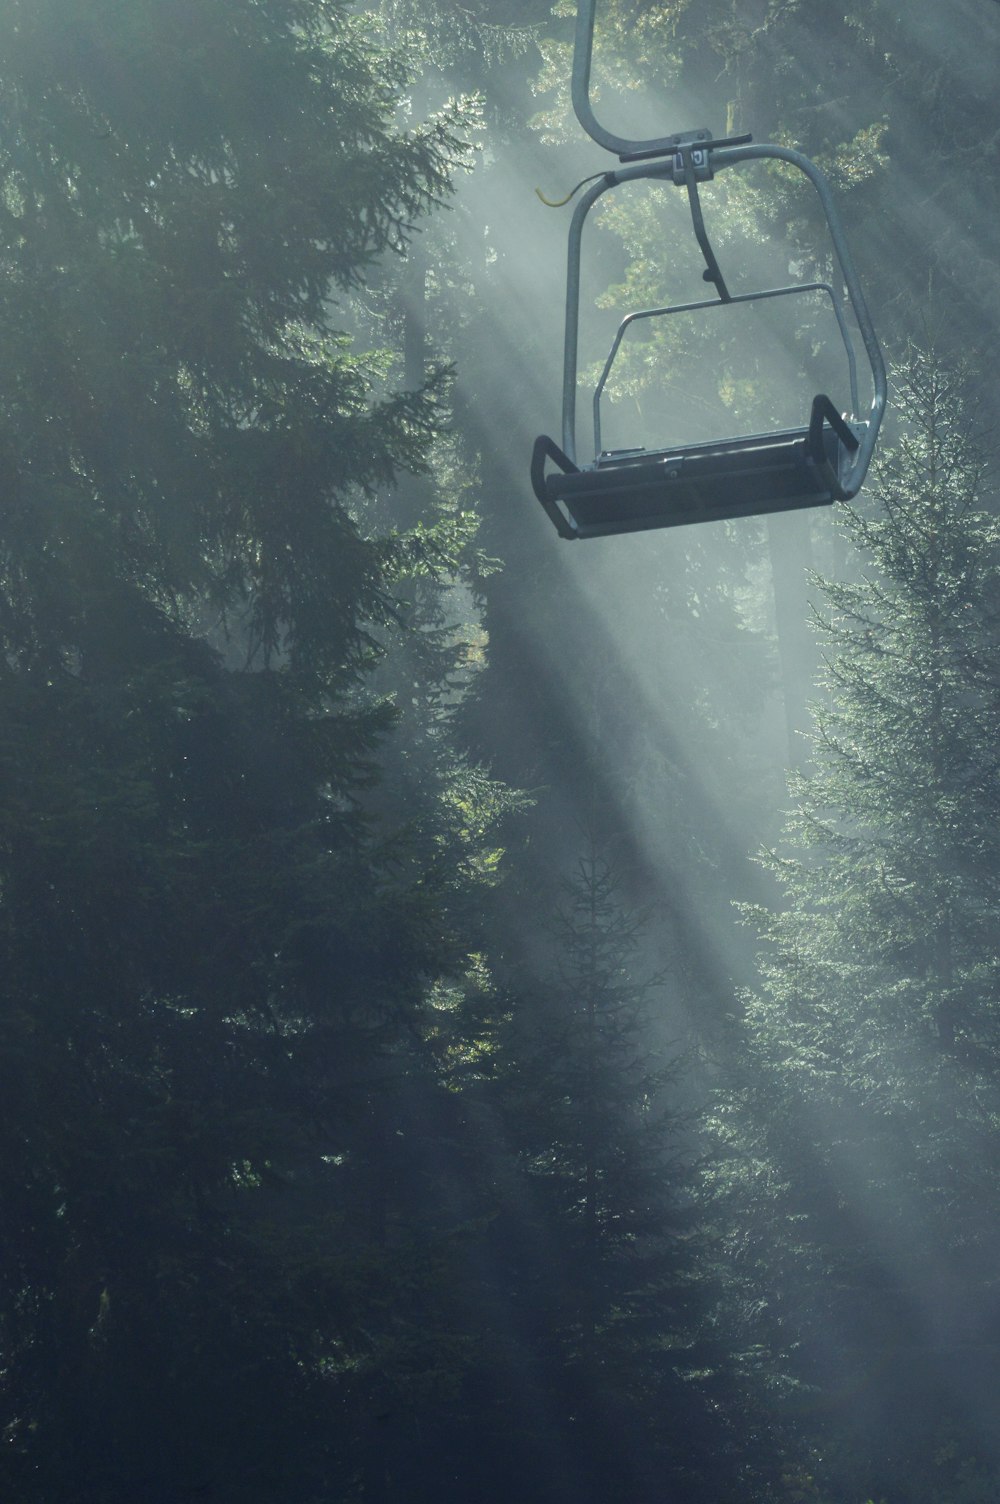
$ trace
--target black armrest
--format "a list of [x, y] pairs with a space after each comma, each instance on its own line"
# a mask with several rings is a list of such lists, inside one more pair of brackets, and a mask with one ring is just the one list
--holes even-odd
[[809, 426], [809, 447], [813, 458], [819, 463], [825, 462], [825, 453], [822, 436], [824, 422], [828, 422], [830, 426], [844, 445], [853, 452], [859, 448], [859, 440], [843, 417], [839, 413], [829, 398], [823, 394], [817, 394], [813, 400]]
[[577, 529], [569, 522], [554, 500], [549, 496], [545, 481], [545, 459], [550, 458], [567, 474], [579, 474], [579, 469], [548, 435], [540, 435], [534, 442], [531, 464], [531, 481], [535, 494], [562, 538], [572, 540], [579, 536]]

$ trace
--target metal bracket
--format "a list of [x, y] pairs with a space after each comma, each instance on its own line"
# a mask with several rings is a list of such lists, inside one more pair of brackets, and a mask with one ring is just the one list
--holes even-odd
[[649, 160], [664, 156], [679, 156], [679, 149], [687, 145], [697, 146], [694, 156], [700, 161], [700, 153], [709, 153], [718, 148], [744, 144], [751, 142], [753, 137], [748, 133], [724, 138], [712, 138], [710, 132], [705, 129], [682, 133], [668, 139], [675, 144], [661, 148], [620, 153], [619, 160], [624, 163]]
[[687, 184], [693, 180], [699, 182], [710, 181], [714, 176], [710, 148], [706, 145], [694, 146], [685, 144], [673, 155], [673, 179], [676, 185]]

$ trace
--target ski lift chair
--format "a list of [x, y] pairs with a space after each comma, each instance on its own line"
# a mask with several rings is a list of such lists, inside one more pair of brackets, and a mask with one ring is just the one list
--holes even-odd
[[[573, 107], [585, 131], [626, 165], [597, 176], [578, 203], [569, 230], [561, 446], [544, 434], [535, 441], [530, 473], [534, 492], [561, 536], [570, 540], [825, 505], [857, 495], [869, 466], [886, 402], [886, 375], [881, 353], [825, 175], [806, 156], [782, 146], [752, 143], [750, 136], [713, 140], [708, 129], [640, 142], [606, 132], [593, 116], [588, 93], [596, 0], [579, 0], [573, 72]], [[804, 426], [656, 450], [601, 448], [600, 401], [625, 332], [633, 323], [711, 308], [819, 292], [830, 299], [845, 351], [853, 416], [843, 417], [826, 394], [816, 394]], [[622, 183], [643, 179], [669, 181], [686, 188], [694, 232], [706, 264], [704, 279], [715, 286], [716, 298], [629, 313], [618, 329], [593, 396], [594, 459], [582, 464], [576, 456], [576, 409], [581, 240], [585, 218], [600, 196]], [[705, 228], [698, 186], [723, 168], [760, 159], [784, 160], [809, 177], [819, 195], [849, 303], [869, 361], [874, 395], [868, 417], [861, 420], [854, 348], [840, 290], [829, 282], [798, 284], [733, 295], [728, 290]]]

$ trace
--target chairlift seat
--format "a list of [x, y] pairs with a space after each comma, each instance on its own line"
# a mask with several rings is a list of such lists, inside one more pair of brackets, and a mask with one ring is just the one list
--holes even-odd
[[[601, 452], [592, 466], [580, 470], [545, 434], [537, 440], [531, 465], [534, 492], [562, 537], [570, 539], [595, 537], [826, 505], [846, 497], [845, 481], [867, 424], [844, 421], [824, 395], [815, 397], [809, 426], [655, 451], [639, 449]], [[546, 472], [546, 459], [550, 459], [560, 468]]]

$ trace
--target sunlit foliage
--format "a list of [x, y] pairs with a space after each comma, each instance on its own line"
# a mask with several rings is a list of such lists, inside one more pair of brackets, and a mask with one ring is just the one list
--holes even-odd
[[991, 1142], [1000, 1120], [1000, 1061], [997, 1056], [997, 748], [1000, 735], [994, 659], [1000, 589], [1000, 533], [987, 511], [989, 463], [966, 372], [914, 349], [895, 375], [900, 437], [879, 463], [871, 499], [847, 514], [846, 526], [860, 556], [857, 582], [824, 582], [819, 624], [827, 660], [826, 698], [815, 711], [814, 773], [799, 782], [786, 845], [769, 859], [785, 895], [782, 909], [752, 914], [766, 940], [760, 991], [748, 998], [740, 1026], [742, 1060], [728, 1071], [740, 1086], [723, 1095], [716, 1130], [726, 1148], [714, 1184], [733, 1209], [732, 1258], [745, 1289], [763, 1295], [756, 1324], [795, 1378], [788, 1414], [835, 1405], [858, 1467], [899, 1482], [917, 1448], [944, 1425], [991, 1426], [980, 1395], [992, 1381], [992, 1351], [978, 1347], [977, 1329], [989, 1302], [997, 1227]]

